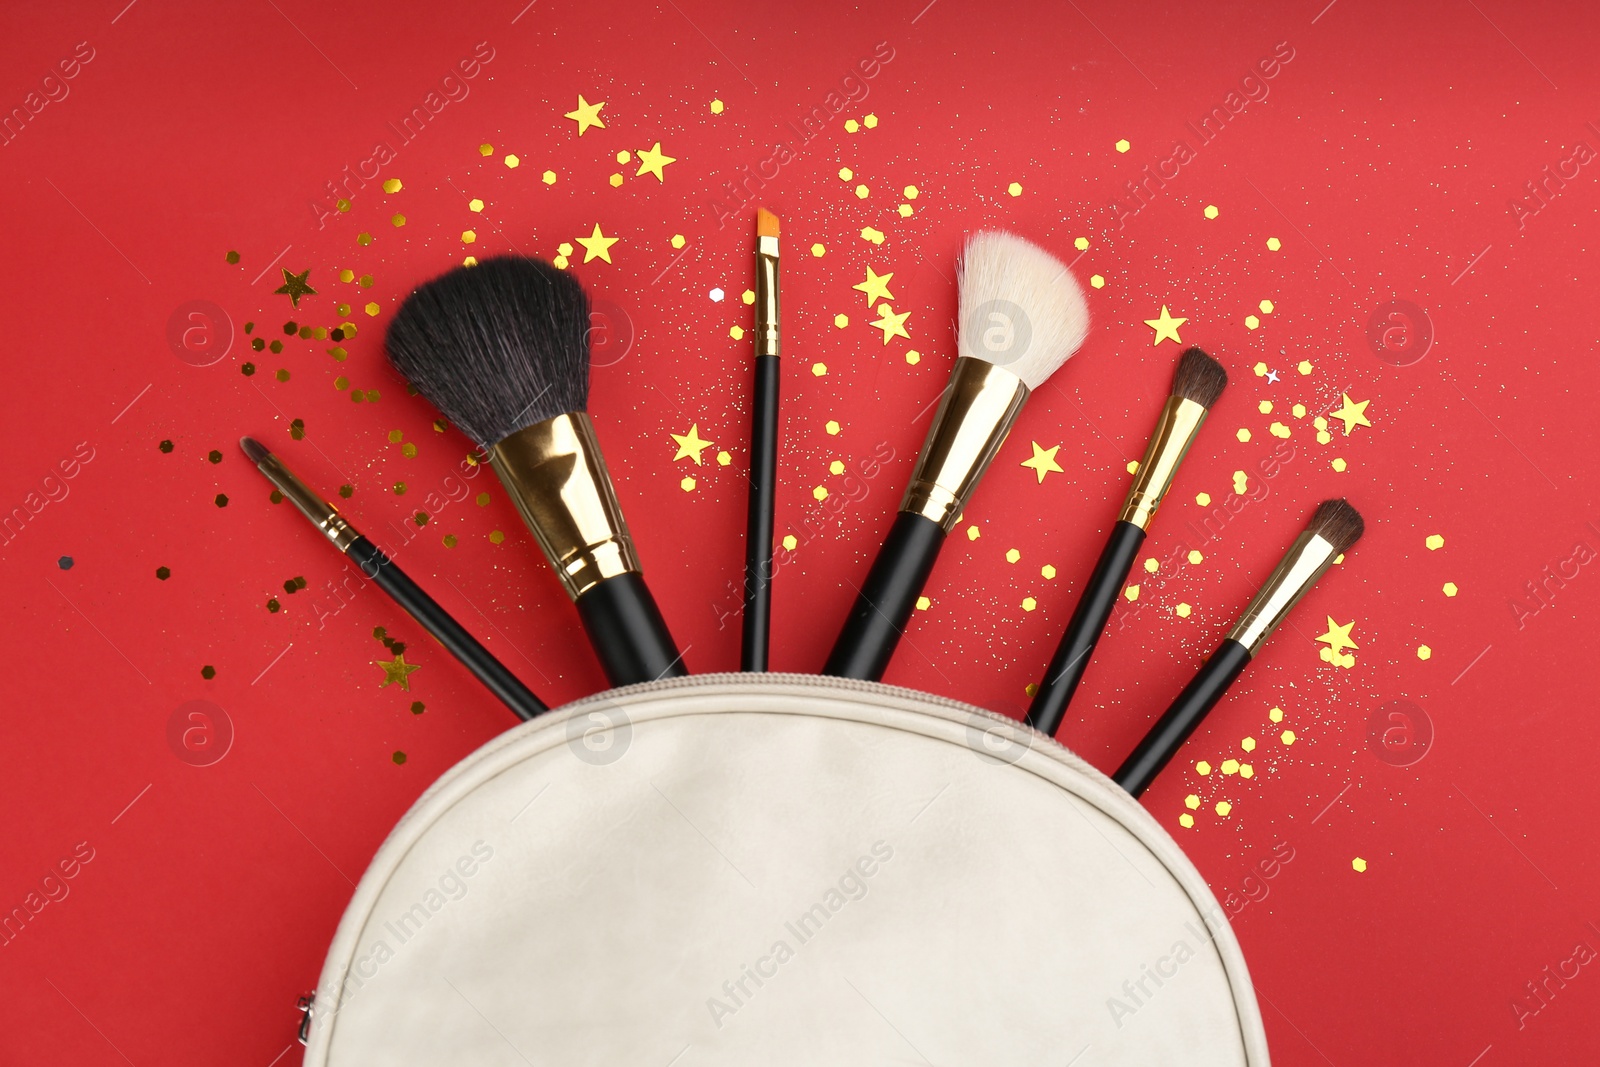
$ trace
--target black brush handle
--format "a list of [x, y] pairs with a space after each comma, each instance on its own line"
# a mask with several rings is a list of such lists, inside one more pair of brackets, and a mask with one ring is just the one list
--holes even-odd
[[521, 719], [528, 720], [548, 710], [547, 706], [465, 629], [440, 605], [418, 586], [372, 542], [360, 536], [350, 545], [347, 554], [371, 580], [419, 623]]
[[1134, 797], [1140, 796], [1212, 709], [1252, 659], [1251, 654], [1242, 644], [1226, 638], [1115, 773], [1113, 779]]
[[873, 564], [823, 670], [824, 675], [874, 681], [881, 680], [947, 536], [940, 524], [914, 513], [900, 511]]
[[684, 675], [688, 672], [653, 597], [640, 574], [628, 572], [603, 580], [580, 595], [576, 602], [581, 621], [611, 686], [620, 686]]
[[748, 501], [741, 664], [741, 671], [764, 671], [768, 670], [772, 572], [780, 384], [780, 357], [773, 355], [756, 356], [752, 406], [750, 485]]
[[1125, 583], [1146, 533], [1139, 525], [1119, 520], [1115, 525], [1087, 584], [1081, 594], [1067, 627], [1027, 713], [1027, 721], [1041, 732], [1054, 737]]

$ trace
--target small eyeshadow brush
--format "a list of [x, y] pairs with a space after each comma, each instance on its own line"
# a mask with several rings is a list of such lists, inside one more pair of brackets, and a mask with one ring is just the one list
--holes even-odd
[[1321, 502], [1307, 526], [1213, 654], [1112, 777], [1134, 797], [1141, 795], [1256, 655], [1272, 633], [1333, 562], [1362, 536], [1365, 526], [1358, 511], [1341, 498]]
[[1195, 346], [1182, 354], [1175, 369], [1172, 388], [1117, 520], [1028, 710], [1028, 723], [1053, 738], [1077, 688], [1149, 528], [1209, 410], [1227, 385], [1227, 375], [1222, 365]]

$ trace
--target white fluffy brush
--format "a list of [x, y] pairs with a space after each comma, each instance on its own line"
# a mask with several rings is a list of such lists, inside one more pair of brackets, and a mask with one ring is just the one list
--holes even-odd
[[958, 265], [959, 311], [959, 355], [1001, 366], [1019, 377], [1033, 391], [1077, 352], [1089, 331], [1089, 315], [1084, 293], [1064, 263], [1037, 245], [1006, 231], [985, 231], [969, 236]]
[[830, 675], [878, 681], [882, 677], [945, 539], [1016, 420], [1028, 395], [1075, 354], [1088, 333], [1089, 317], [1084, 294], [1065, 265], [1043, 249], [1013, 234], [998, 231], [973, 234], [967, 241], [959, 263], [960, 314], [958, 358], [892, 529], [866, 578], [823, 672]]

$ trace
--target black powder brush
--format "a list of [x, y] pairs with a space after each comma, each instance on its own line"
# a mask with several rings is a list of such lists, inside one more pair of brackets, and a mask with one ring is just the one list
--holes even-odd
[[1077, 688], [1151, 524], [1206, 416], [1228, 382], [1222, 365], [1195, 346], [1182, 354], [1174, 371], [1173, 386], [1117, 520], [1029, 708], [1026, 721], [1040, 731], [1053, 737]]
[[1112, 777], [1133, 796], [1140, 796], [1260, 650], [1271, 634], [1332, 563], [1364, 534], [1364, 523], [1359, 513], [1342, 498], [1321, 502], [1309, 523], [1209, 659]]
[[588, 297], [574, 277], [541, 260], [505, 255], [455, 269], [417, 288], [403, 303], [389, 327], [386, 342], [391, 364], [457, 426], [483, 447], [492, 466], [570, 596], [610, 683], [618, 686], [688, 673], [644, 578], [635, 548], [609, 475], [587, 407], [590, 363]]

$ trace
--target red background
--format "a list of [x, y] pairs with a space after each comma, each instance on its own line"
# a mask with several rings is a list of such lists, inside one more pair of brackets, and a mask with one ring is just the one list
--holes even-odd
[[[241, 459], [234, 441], [252, 432], [325, 491], [353, 484], [346, 511], [553, 705], [603, 687], [572, 611], [496, 482], [481, 478], [399, 550], [399, 530], [469, 449], [386, 369], [381, 330], [408, 287], [474, 253], [553, 255], [597, 224], [620, 243], [576, 272], [635, 334], [623, 358], [595, 372], [591, 405], [655, 592], [694, 671], [735, 668], [744, 495], [748, 307], [754, 203], [783, 217], [786, 366], [780, 533], [814, 529], [776, 586], [776, 669], [816, 670], [893, 510], [953, 354], [953, 255], [969, 229], [1010, 226], [1106, 281], [1088, 294], [1096, 326], [1080, 353], [1031, 403], [956, 535], [888, 678], [1020, 715], [1122, 496], [1180, 349], [1143, 325], [1165, 304], [1233, 376], [1149, 541], [1150, 557], [1199, 546], [1204, 562], [1164, 566], [1102, 645], [1060, 738], [1107, 771], [1115, 766], [1211, 646], [1321, 497], [1345, 494], [1366, 514], [1368, 536], [1318, 587], [1145, 799], [1233, 909], [1278, 1063], [1586, 1063], [1600, 1056], [1600, 974], [1590, 965], [1539, 1003], [1523, 985], [1600, 941], [1592, 682], [1600, 571], [1595, 503], [1594, 167], [1533, 201], [1524, 185], [1594, 144], [1593, 14], [1572, 3], [984, 5], [958, 0], [784, 10], [686, 0], [611, 12], [601, 5], [191, 4], [114, 0], [0, 15], [0, 104], [9, 111], [84, 40], [94, 57], [0, 152], [5, 204], [6, 442], [0, 508], [38, 506], [44, 479], [83, 441], [93, 457], [0, 547], [6, 593], [0, 911], [19, 906], [81, 841], [95, 856], [0, 952], [7, 1062], [293, 1064], [294, 998], [310, 988], [354, 881], [389, 828], [433, 778], [510, 723], [509, 715], [375, 590], [318, 623], [341, 562]], [[404, 182], [392, 196], [371, 182], [320, 227], [310, 203], [427, 95], [481, 41], [494, 57], [380, 174]], [[724, 228], [713, 205], [861, 61], [886, 40], [893, 60]], [[168, 318], [192, 299], [220, 304], [237, 334], [225, 358], [201, 368], [175, 357]], [[221, 706], [236, 736], [221, 762], [189, 766], [167, 740], [174, 709], [198, 698]], [[1433, 345], [1405, 368], [1378, 358], [1365, 335], [1375, 309], [1396, 297], [1425, 309]], [[1396, 698], [1421, 706], [1434, 732], [1423, 759], [1400, 768], [1373, 753], [1368, 717]], [[1290, 428], [1271, 493], [1201, 545], [1188, 529], [1276, 447], [1274, 420]], [[1189, 130], [1283, 42], [1293, 57], [1211, 144]], [[1195, 156], [1122, 225], [1107, 205], [1182, 140]], [[884, 344], [855, 282], [885, 270], [912, 337]], [[837, 515], [812, 491], [849, 492], [829, 462], [858, 463], [885, 441], [897, 456]], [[377, 625], [410, 646], [412, 692], [379, 687]], [[359, 330], [343, 363], [281, 325], [337, 326], [343, 301]], [[1346, 391], [1373, 423], [1319, 445], [1313, 425]], [[1355, 667], [1331, 667], [1316, 655], [1325, 617], [1354, 622]], [[659, 143], [674, 158], [661, 182], [614, 157]], [[700, 467], [672, 457], [691, 423], [713, 443]], [[1021, 466], [1033, 442], [1062, 449], [1043, 484]], [[285, 267], [319, 290], [295, 308], [276, 294]], [[579, 95], [604, 103], [602, 130], [564, 119]], [[1193, 770], [1232, 756], [1253, 763], [1253, 779]], [[341, 375], [380, 399], [358, 405], [332, 384]], [[244, 323], [285, 350], [250, 353]], [[1293, 861], [1258, 868], [1281, 842]]]

